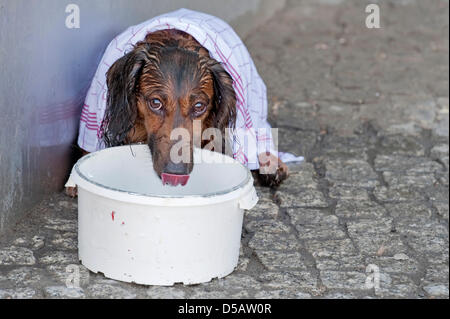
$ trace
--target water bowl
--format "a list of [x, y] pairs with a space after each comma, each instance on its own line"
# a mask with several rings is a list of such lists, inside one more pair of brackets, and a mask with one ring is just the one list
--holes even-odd
[[110, 279], [149, 285], [171, 285], [175, 283], [194, 284], [207, 282], [216, 277], [221, 278], [231, 273], [237, 265], [238, 261], [244, 209], [251, 209], [258, 200], [250, 171], [231, 157], [218, 153], [194, 148], [194, 167], [186, 185], [170, 186], [164, 185], [153, 169], [150, 150], [147, 145], [129, 145], [109, 148], [84, 156], [75, 164], [70, 178], [78, 186], [78, 237], [79, 259], [84, 266], [95, 273], [100, 272]]

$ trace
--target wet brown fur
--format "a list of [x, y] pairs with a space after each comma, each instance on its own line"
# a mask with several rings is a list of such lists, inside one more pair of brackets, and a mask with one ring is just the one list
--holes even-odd
[[[203, 130], [209, 127], [217, 127], [223, 132], [229, 125], [234, 126], [236, 115], [235, 107], [236, 99], [230, 75], [223, 69], [222, 65], [210, 57], [207, 51], [189, 34], [173, 29], [149, 33], [143, 41], [137, 43], [132, 51], [114, 63], [107, 73], [108, 98], [104, 124], [104, 139], [107, 147], [139, 142], [147, 142], [152, 152], [155, 171], [160, 175], [168, 165], [170, 148], [178, 141], [169, 140], [172, 129], [179, 127], [185, 128], [192, 136], [194, 119], [201, 120]], [[162, 112], [154, 112], [149, 106], [153, 98], [162, 101], [163, 107]], [[206, 105], [206, 111], [199, 116], [195, 115], [193, 107], [198, 101]], [[188, 164], [186, 174], [192, 170], [192, 164]]]
[[[212, 127], [220, 129], [223, 137], [222, 148], [214, 151], [225, 152], [225, 127], [234, 127], [236, 119], [236, 100], [232, 79], [220, 63], [210, 57], [208, 51], [204, 48], [190, 35], [184, 32], [172, 29], [149, 33], [143, 41], [136, 43], [133, 50], [115, 62], [107, 72], [107, 84], [108, 88], [107, 107], [103, 124], [103, 136], [106, 146], [114, 146], [140, 142], [148, 144], [152, 153], [154, 170], [160, 175], [165, 169], [169, 161], [170, 148], [176, 141], [170, 141], [170, 133], [174, 128], [183, 127], [192, 135], [194, 118], [201, 120], [203, 130]], [[280, 166], [275, 174], [261, 174], [255, 175], [257, 181], [266, 186], [277, 187], [287, 176], [287, 166], [275, 157]], [[193, 106], [199, 101], [207, 105], [206, 111], [200, 116], [193, 116]], [[163, 112], [155, 112], [148, 106], [154, 97], [163, 102]], [[185, 168], [189, 174], [192, 169], [192, 163]], [[205, 146], [210, 141], [203, 141], [201, 147]], [[190, 146], [192, 152], [192, 140]]]

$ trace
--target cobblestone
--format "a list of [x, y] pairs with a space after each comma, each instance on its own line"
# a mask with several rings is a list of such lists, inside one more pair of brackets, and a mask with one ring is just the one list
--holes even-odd
[[327, 207], [328, 205], [326, 199], [321, 191], [316, 189], [310, 189], [306, 188], [304, 189], [296, 189], [295, 193], [282, 191], [277, 191], [275, 195], [276, 198], [282, 208], [291, 207]]
[[330, 182], [331, 184], [335, 185], [359, 187], [374, 187], [379, 184], [377, 174], [373, 170], [371, 166], [365, 161], [354, 159], [343, 160], [339, 159], [329, 160], [325, 161], [326, 171], [326, 177]]
[[15, 247], [13, 246], [0, 250], [0, 265], [31, 265], [35, 264], [35, 258], [32, 251], [29, 249], [21, 247]]

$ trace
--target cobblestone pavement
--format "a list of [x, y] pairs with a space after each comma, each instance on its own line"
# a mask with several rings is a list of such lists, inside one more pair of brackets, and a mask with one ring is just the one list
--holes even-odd
[[[261, 199], [256, 208], [246, 213], [239, 264], [235, 272], [225, 278], [194, 286], [147, 287], [110, 280], [81, 268], [81, 289], [66, 289], [67, 265], [77, 263], [77, 202], [58, 193], [43, 202], [9, 233], [3, 236], [0, 243], [0, 298], [78, 298], [95, 297], [118, 298], [388, 298], [448, 298], [449, 292], [449, 154], [449, 129], [448, 1], [421, 1], [405, 0], [381, 2], [381, 29], [365, 29], [365, 1], [320, 0], [316, 1], [291, 1], [267, 23], [253, 32], [245, 41], [268, 88], [271, 107], [270, 120], [279, 129], [280, 149], [306, 155], [306, 163], [291, 166], [291, 177], [276, 190], [257, 187]], [[379, 269], [380, 286], [371, 288], [365, 284], [369, 269]]]

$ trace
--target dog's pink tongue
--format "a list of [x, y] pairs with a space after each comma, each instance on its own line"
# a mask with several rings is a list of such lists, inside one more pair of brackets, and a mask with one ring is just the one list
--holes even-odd
[[187, 182], [189, 178], [189, 175], [181, 175], [165, 173], [162, 173], [161, 176], [162, 182], [164, 185], [168, 184], [172, 186], [176, 186], [179, 184], [183, 185], [182, 186], [186, 185]]

